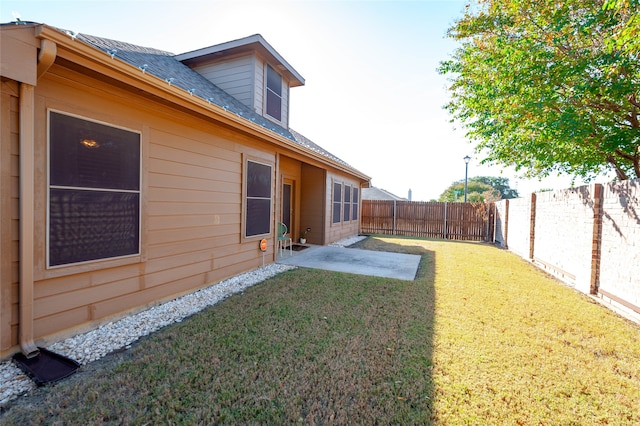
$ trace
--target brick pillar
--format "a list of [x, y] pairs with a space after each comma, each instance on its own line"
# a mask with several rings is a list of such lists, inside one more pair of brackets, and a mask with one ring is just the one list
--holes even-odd
[[536, 194], [532, 192], [531, 196], [530, 225], [530, 230], [529, 253], [529, 259], [533, 260], [534, 258], [535, 229], [536, 209]]
[[591, 254], [590, 294], [598, 294], [600, 274], [601, 247], [602, 231], [603, 205], [603, 184], [595, 184], [592, 186], [593, 190], [593, 228]]
[[508, 250], [508, 239], [509, 219], [509, 199], [505, 199], [505, 207], [504, 228], [504, 248]]

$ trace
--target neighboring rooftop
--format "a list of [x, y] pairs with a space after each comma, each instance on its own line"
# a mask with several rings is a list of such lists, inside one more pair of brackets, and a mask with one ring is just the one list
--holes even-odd
[[404, 201], [408, 201], [408, 199], [397, 196], [390, 192], [380, 188], [374, 187], [367, 188], [362, 188], [362, 200], [389, 200]]

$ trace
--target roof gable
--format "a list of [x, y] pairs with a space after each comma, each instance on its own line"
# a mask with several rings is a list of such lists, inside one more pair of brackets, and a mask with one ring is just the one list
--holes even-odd
[[303, 86], [306, 83], [304, 79], [259, 33], [251, 36], [240, 39], [219, 44], [181, 54], [175, 56], [175, 59], [182, 62], [191, 64], [196, 62], [209, 60], [224, 56], [234, 55], [238, 54], [258, 52], [261, 56], [265, 57], [270, 64], [286, 77], [291, 87]]

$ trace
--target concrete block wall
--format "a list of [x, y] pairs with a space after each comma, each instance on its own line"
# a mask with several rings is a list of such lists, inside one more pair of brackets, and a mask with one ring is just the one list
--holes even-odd
[[495, 211], [494, 238], [494, 242], [504, 248], [508, 248], [506, 243], [508, 235], [508, 231], [507, 224], [509, 219], [508, 214], [510, 200], [506, 199], [495, 203]]
[[582, 292], [596, 295], [635, 315], [640, 314], [640, 179], [608, 184], [596, 184], [575, 188], [535, 194], [524, 198], [501, 201], [495, 204], [497, 212], [495, 242], [541, 267]]
[[628, 303], [640, 308], [640, 180], [603, 184], [602, 229], [600, 256], [599, 292], [606, 298], [610, 298], [623, 304]]
[[[508, 232], [506, 240], [506, 244], [509, 250], [525, 258], [529, 258], [530, 250], [530, 229], [531, 207], [531, 197], [524, 197], [526, 198], [510, 199], [508, 206], [508, 216], [509, 220], [507, 224]], [[503, 200], [499, 204], [504, 202]]]
[[595, 187], [583, 186], [583, 187], [540, 193], [536, 194], [534, 255], [533, 260], [542, 268], [583, 292], [590, 293], [590, 287], [592, 255], [591, 251], [594, 222], [594, 197]]

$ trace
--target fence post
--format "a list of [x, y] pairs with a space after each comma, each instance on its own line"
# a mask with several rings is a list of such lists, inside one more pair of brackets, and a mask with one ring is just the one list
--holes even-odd
[[447, 202], [444, 202], [444, 208], [443, 215], [444, 219], [443, 234], [443, 239], [447, 240]]
[[490, 225], [491, 211], [491, 203], [487, 203], [487, 207], [486, 226], [485, 237], [485, 241], [488, 242], [490, 241], [489, 234]]
[[396, 201], [394, 198], [393, 203], [393, 223], [392, 227], [393, 227], [392, 231], [392, 235], [396, 235]]

